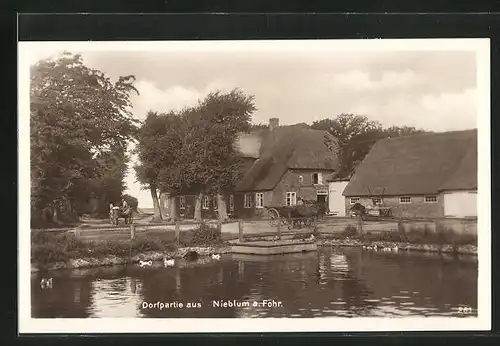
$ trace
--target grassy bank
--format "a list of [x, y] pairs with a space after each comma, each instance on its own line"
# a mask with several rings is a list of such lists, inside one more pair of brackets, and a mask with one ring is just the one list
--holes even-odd
[[70, 233], [54, 234], [53, 232], [33, 231], [31, 238], [31, 262], [41, 267], [58, 262], [63, 262], [73, 259], [89, 257], [98, 258], [102, 258], [108, 256], [115, 256], [125, 258], [133, 257], [139, 254], [155, 251], [160, 252], [174, 251], [179, 247], [210, 246], [219, 246], [224, 244], [218, 228], [202, 224], [199, 228], [185, 233], [178, 245], [170, 232], [164, 237], [160, 236], [154, 237], [144, 237], [138, 236], [133, 240], [126, 240], [120, 241], [116, 240], [102, 241], [82, 241]]
[[429, 228], [425, 227], [422, 228], [414, 227], [406, 231], [403, 227], [400, 227], [398, 231], [366, 232], [360, 233], [355, 226], [348, 225], [343, 232], [331, 234], [331, 237], [335, 239], [354, 239], [365, 243], [380, 242], [394, 242], [399, 243], [422, 244], [449, 245], [453, 246], [472, 245], [477, 246], [477, 236], [470, 234], [458, 234], [451, 229], [443, 228], [433, 231]]

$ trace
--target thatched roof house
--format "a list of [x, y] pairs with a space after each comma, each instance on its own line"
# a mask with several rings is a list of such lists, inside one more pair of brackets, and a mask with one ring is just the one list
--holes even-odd
[[[335, 143], [335, 139], [326, 131], [314, 130], [303, 124], [280, 126], [278, 118], [271, 118], [268, 128], [255, 130], [248, 133], [241, 133], [235, 145], [243, 159], [243, 163], [241, 168], [243, 177], [236, 185], [234, 191], [226, 197], [228, 212], [235, 214], [239, 217], [250, 217], [265, 213], [265, 206], [271, 206], [294, 205], [300, 197], [305, 200], [315, 200], [326, 204], [326, 197], [328, 193], [328, 179], [330, 175], [338, 170], [338, 161], [334, 153], [330, 148], [328, 141]], [[184, 215], [191, 215], [186, 209], [194, 210], [194, 197], [187, 195], [178, 197], [181, 211], [185, 210]], [[204, 197], [203, 205], [205, 216], [216, 215], [215, 203]]]
[[337, 170], [338, 161], [334, 154], [325, 143], [326, 139], [335, 140], [328, 132], [311, 129], [305, 125], [282, 126], [266, 130], [259, 130], [246, 135], [242, 134], [240, 141], [246, 144], [251, 142], [248, 138], [254, 139], [252, 150], [247, 147], [242, 149], [243, 156], [251, 154], [254, 159], [241, 182], [236, 187], [236, 191], [265, 191], [274, 189], [289, 169], [302, 170], [317, 170], [333, 172]]
[[344, 196], [397, 195], [413, 195], [436, 194], [443, 190], [477, 189], [477, 130], [467, 130], [441, 133], [432, 133], [385, 139], [378, 141], [358, 167], [350, 182], [344, 191]]
[[395, 215], [404, 216], [432, 217], [447, 216], [477, 216], [477, 130], [471, 130], [436, 133], [429, 133], [381, 140], [376, 143], [359, 166], [342, 194], [347, 197], [347, 207], [358, 202], [364, 204], [376, 203], [391, 207]]

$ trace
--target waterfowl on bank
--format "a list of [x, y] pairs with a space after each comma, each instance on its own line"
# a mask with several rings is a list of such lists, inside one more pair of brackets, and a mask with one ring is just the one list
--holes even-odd
[[145, 261], [140, 260], [139, 263], [140, 267], [151, 266], [152, 266], [152, 262], [151, 260]]
[[221, 256], [220, 254], [212, 254], [212, 259], [219, 260], [220, 260]]
[[309, 236], [309, 240], [311, 240], [311, 241], [315, 239], [315, 238], [314, 234], [311, 234], [310, 238]]
[[175, 265], [175, 260], [173, 259], [164, 258], [164, 266], [167, 267], [171, 267]]
[[42, 289], [45, 288], [52, 288], [52, 278], [46, 279], [47, 278], [42, 278], [40, 282], [40, 285]]
[[399, 251], [399, 247], [397, 246], [396, 245], [393, 249], [393, 251], [398, 252]]

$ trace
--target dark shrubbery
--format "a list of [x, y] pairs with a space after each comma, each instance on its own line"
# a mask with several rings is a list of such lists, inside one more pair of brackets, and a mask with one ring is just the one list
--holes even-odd
[[341, 234], [345, 237], [353, 238], [354, 237], [358, 236], [358, 231], [356, 227], [352, 225], [347, 225], [344, 230], [343, 234]]
[[192, 232], [191, 244], [196, 245], [203, 245], [218, 244], [222, 243], [222, 239], [220, 230], [216, 227], [208, 225], [205, 223], [201, 223], [199, 227]]

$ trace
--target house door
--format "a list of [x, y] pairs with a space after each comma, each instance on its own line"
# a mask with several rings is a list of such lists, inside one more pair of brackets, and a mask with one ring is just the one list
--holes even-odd
[[340, 216], [346, 216], [345, 208], [346, 210], [345, 202], [345, 198], [343, 194], [344, 189], [347, 184], [346, 182], [330, 182], [329, 187], [329, 196], [328, 201], [329, 213], [333, 215]]
[[317, 194], [317, 202], [319, 205], [319, 211], [320, 215], [324, 215], [326, 213], [327, 209], [327, 198], [328, 192], [326, 191], [318, 191]]

